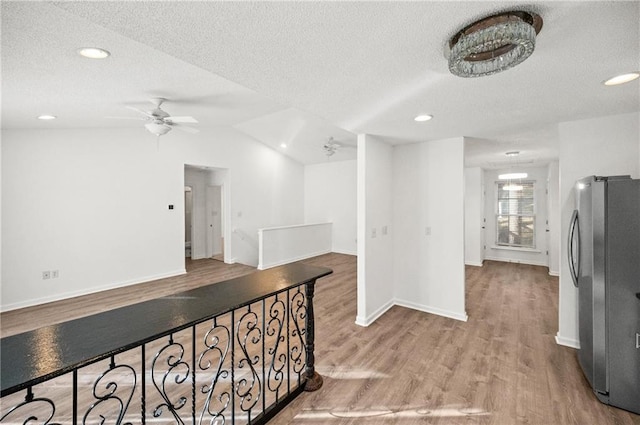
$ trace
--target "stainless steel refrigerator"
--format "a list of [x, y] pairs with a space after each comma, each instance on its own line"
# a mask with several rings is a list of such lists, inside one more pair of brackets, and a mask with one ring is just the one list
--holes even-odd
[[591, 176], [577, 181], [575, 189], [576, 208], [570, 223], [568, 250], [570, 271], [574, 284], [578, 289], [578, 307], [580, 348], [578, 352], [579, 363], [597, 398], [604, 403], [640, 414], [640, 180], [624, 176], [601, 177]]

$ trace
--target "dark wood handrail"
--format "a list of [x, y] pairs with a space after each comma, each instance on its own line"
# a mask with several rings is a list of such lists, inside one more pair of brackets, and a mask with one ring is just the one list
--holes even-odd
[[293, 263], [168, 296], [49, 326], [0, 339], [0, 355], [1, 397], [8, 395], [161, 337], [178, 331], [300, 285], [312, 282], [332, 273], [331, 269], [297, 263]]

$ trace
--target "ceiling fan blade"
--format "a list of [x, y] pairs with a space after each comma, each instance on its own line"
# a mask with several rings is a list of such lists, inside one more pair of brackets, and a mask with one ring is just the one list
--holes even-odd
[[110, 119], [121, 119], [132, 120], [143, 121], [148, 119], [145, 117], [131, 117], [113, 116], [107, 116], [103, 118]]
[[153, 119], [157, 118], [153, 116], [153, 115], [146, 111], [136, 108], [132, 106], [127, 105], [126, 107], [129, 109], [133, 110], [146, 116], [152, 119]]
[[197, 129], [192, 127], [184, 126], [179, 124], [173, 123], [169, 123], [169, 125], [185, 132], [193, 134], [196, 134], [200, 132], [201, 131]]
[[165, 118], [166, 121], [169, 121], [175, 123], [198, 123], [198, 121], [194, 118], [190, 116], [170, 116]]

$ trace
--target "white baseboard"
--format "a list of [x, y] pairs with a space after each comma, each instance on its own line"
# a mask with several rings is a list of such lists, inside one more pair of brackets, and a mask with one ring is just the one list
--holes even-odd
[[513, 259], [497, 257], [493, 257], [487, 256], [484, 260], [496, 261], [514, 263], [524, 264], [538, 266], [548, 267], [548, 265], [544, 262], [540, 262], [527, 260], [517, 259]]
[[332, 249], [332, 251], [331, 252], [339, 254], [342, 254], [355, 256], [357, 255], [357, 251], [341, 250]]
[[580, 349], [580, 345], [579, 341], [571, 338], [567, 338], [562, 336], [558, 334], [556, 334], [555, 339], [557, 344], [560, 345], [566, 346], [571, 348]]
[[35, 306], [46, 303], [53, 302], [76, 297], [97, 293], [113, 289], [125, 287], [165, 278], [186, 274], [186, 269], [180, 269], [174, 271], [123, 281], [105, 285], [100, 287], [90, 288], [77, 291], [71, 291], [33, 299], [2, 306], [0, 311], [5, 312], [22, 308]]
[[465, 262], [465, 266], [466, 265], [470, 266], [483, 267], [483, 262]]
[[390, 309], [394, 304], [393, 300], [386, 303], [370, 315], [366, 317], [357, 316], [355, 323], [360, 326], [367, 327], [371, 324]]
[[429, 306], [427, 306], [404, 300], [395, 299], [389, 301], [367, 317], [357, 316], [355, 323], [360, 326], [367, 327], [380, 317], [395, 305], [423, 312], [466, 322], [468, 319], [466, 312], [460, 313]]
[[396, 299], [393, 304], [412, 309], [428, 313], [450, 318], [466, 322], [468, 319], [468, 315], [464, 312], [455, 312], [442, 309], [435, 307], [418, 304], [410, 301], [400, 300]]
[[548, 274], [551, 276], [557, 277], [561, 276], [560, 275], [559, 271], [555, 271], [549, 270]]

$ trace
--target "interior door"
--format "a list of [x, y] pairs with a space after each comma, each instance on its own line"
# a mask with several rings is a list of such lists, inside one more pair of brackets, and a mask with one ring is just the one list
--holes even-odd
[[481, 185], [481, 204], [480, 202], [482, 212], [480, 237], [481, 237], [480, 243], [481, 249], [481, 264], [484, 261], [486, 252], [486, 203], [485, 205], [486, 193], [484, 179], [484, 174], [482, 171], [481, 176], [482, 180]]
[[551, 245], [550, 238], [550, 232], [549, 219], [552, 213], [551, 210], [551, 203], [549, 197], [550, 190], [549, 189], [550, 184], [549, 183], [549, 179], [547, 179], [547, 184], [545, 194], [546, 192], [546, 212], [545, 235], [546, 259], [547, 263], [547, 267], [550, 268], [551, 263], [550, 265], [549, 249]]
[[221, 186], [207, 186], [206, 199], [207, 230], [206, 243], [207, 248], [206, 253], [207, 258], [222, 254], [223, 249], [222, 244], [223, 231], [222, 226], [222, 190]]
[[185, 186], [184, 191], [184, 200], [185, 222], [185, 257], [191, 257], [192, 243], [192, 226], [193, 228], [192, 219], [193, 215], [192, 214], [193, 207], [192, 188], [189, 186]]

